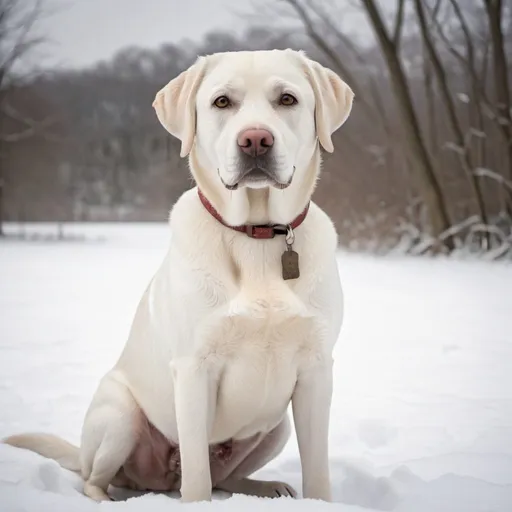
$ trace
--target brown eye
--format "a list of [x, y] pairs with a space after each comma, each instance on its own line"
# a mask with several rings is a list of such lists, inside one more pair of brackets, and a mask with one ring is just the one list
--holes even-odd
[[294, 105], [298, 102], [296, 98], [290, 94], [283, 94], [280, 99], [279, 101], [280, 105], [286, 106], [290, 106]]
[[226, 96], [221, 96], [216, 99], [215, 98], [214, 104], [217, 108], [222, 109], [226, 108], [231, 105], [229, 98]]

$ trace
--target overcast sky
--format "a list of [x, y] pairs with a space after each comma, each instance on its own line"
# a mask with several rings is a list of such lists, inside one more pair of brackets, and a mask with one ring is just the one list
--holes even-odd
[[66, 66], [81, 67], [110, 57], [119, 49], [128, 45], [135, 45], [145, 47], [156, 47], [167, 41], [178, 41], [185, 38], [198, 39], [211, 29], [239, 29], [246, 24], [235, 12], [244, 11], [251, 8], [251, 0], [42, 0], [48, 14], [38, 23], [38, 31], [50, 40], [39, 52], [40, 64], [47, 66]]

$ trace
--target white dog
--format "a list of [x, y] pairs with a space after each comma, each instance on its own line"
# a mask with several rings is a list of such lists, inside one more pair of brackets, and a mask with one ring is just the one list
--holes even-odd
[[106, 499], [109, 484], [149, 490], [180, 490], [183, 501], [211, 500], [212, 488], [261, 496], [296, 495], [285, 483], [260, 481], [246, 478], [281, 453], [291, 431], [286, 411], [291, 400], [302, 467], [304, 498], [330, 500], [328, 433], [332, 387], [332, 353], [342, 322], [342, 295], [335, 258], [338, 237], [328, 216], [310, 200], [321, 164], [320, 146], [332, 153], [331, 134], [345, 122], [352, 108], [353, 92], [336, 74], [296, 51], [226, 52], [202, 58], [157, 93], [153, 106], [163, 126], [181, 141], [181, 157], [189, 156], [190, 166], [198, 187], [183, 194], [170, 215], [171, 239], [169, 251], [139, 303], [127, 344], [114, 368], [102, 379], [85, 418], [80, 449], [48, 434], [28, 434], [9, 437], [6, 442], [57, 460], [62, 466], [82, 473], [85, 494], [98, 501]]

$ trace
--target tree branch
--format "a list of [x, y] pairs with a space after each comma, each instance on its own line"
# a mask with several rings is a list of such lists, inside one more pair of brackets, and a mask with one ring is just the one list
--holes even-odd
[[338, 72], [349, 82], [352, 89], [357, 97], [364, 96], [360, 94], [361, 90], [358, 80], [354, 76], [341, 60], [335, 51], [328, 45], [326, 41], [319, 33], [316, 29], [312, 20], [304, 6], [297, 0], [285, 0], [295, 11], [301, 21], [302, 21], [307, 33], [312, 40], [332, 62], [337, 69]]
[[[360, 86], [356, 81], [355, 88], [352, 83], [350, 84], [355, 93], [358, 98], [358, 103], [367, 114], [371, 117], [375, 117], [375, 107], [380, 116], [384, 131], [389, 133], [391, 129], [386, 114], [379, 91], [379, 87], [375, 80], [374, 76], [370, 73], [369, 78], [369, 89], [375, 105], [371, 105], [366, 99], [366, 94], [362, 94], [362, 90]], [[343, 45], [350, 51], [356, 60], [361, 66], [368, 67], [368, 63], [364, 56], [351, 39], [340, 30], [332, 21], [332, 16], [330, 17], [323, 11], [309, 3], [309, 7], [314, 13], [318, 17], [340, 42]]]
[[397, 47], [401, 46], [400, 45], [402, 30], [404, 18], [404, 0], [398, 0], [397, 13], [395, 18], [395, 22], [394, 27], [392, 41], [393, 39], [393, 44]]
[[28, 139], [44, 129], [45, 129], [53, 124], [53, 120], [51, 118], [47, 118], [41, 121], [37, 121], [28, 117], [24, 116], [10, 105], [6, 103], [1, 106], [1, 111], [15, 121], [23, 124], [27, 127], [22, 130], [14, 133], [0, 134], [0, 142], [13, 143]]

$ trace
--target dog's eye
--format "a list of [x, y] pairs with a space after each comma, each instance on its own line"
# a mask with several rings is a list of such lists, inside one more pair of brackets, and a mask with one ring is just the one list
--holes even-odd
[[281, 96], [279, 101], [280, 105], [286, 106], [290, 106], [294, 105], [298, 103], [297, 99], [292, 95], [290, 94], [286, 93]]
[[223, 109], [228, 107], [232, 104], [231, 103], [228, 97], [223, 95], [224, 96], [220, 96], [214, 100], [214, 106], [220, 109]]

